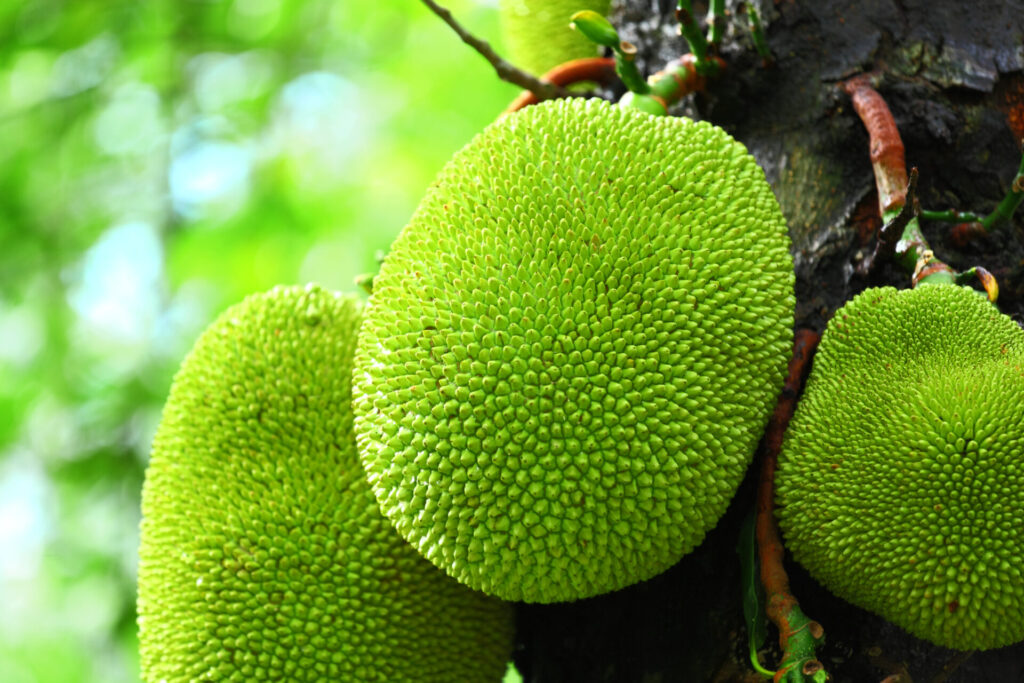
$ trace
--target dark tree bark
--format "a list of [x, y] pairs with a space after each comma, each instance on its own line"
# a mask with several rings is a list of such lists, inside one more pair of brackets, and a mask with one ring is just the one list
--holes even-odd
[[[744, 28], [735, 21], [721, 52], [729, 71], [679, 110], [722, 126], [747, 145], [767, 173], [790, 225], [797, 276], [796, 324], [822, 330], [832, 313], [860, 290], [875, 285], [909, 286], [909, 275], [889, 265], [868, 280], [855, 275], [855, 265], [871, 251], [879, 220], [866, 132], [837, 83], [860, 72], [878, 72], [879, 90], [892, 110], [903, 137], [908, 165], [920, 168], [919, 196], [925, 208], [989, 212], [1006, 192], [1019, 164], [1024, 128], [1024, 1], [982, 0], [972, 3], [910, 0], [760, 0], [769, 43], [777, 61], [773, 68], [763, 69]], [[762, 681], [748, 670], [735, 543], [740, 523], [754, 502], [754, 481], [749, 474], [725, 516], [700, 547], [663, 575], [614, 594], [568, 604], [522, 606], [516, 662], [528, 683]], [[957, 652], [933, 646], [831, 595], [792, 562], [787, 563], [794, 592], [806, 612], [825, 626], [827, 643], [819, 655], [835, 681], [872, 682], [900, 673], [903, 681], [1024, 681], [1024, 644], [975, 654], [960, 663]], [[1018, 215], [1011, 226], [957, 250], [949, 241], [950, 224], [923, 225], [934, 251], [957, 270], [982, 265], [999, 279], [1001, 311], [1024, 322], [1024, 220]], [[624, 38], [638, 44], [640, 69], [650, 74], [687, 49], [675, 31], [674, 0], [625, 0], [612, 17]], [[955, 670], [943, 679], [943, 667], [956, 664]], [[777, 647], [765, 663], [774, 667]]]

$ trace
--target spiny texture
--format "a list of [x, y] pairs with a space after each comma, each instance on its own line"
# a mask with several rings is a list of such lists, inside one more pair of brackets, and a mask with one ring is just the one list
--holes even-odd
[[580, 10], [593, 10], [603, 15], [607, 13], [611, 0], [499, 0], [499, 15], [503, 37], [508, 48], [510, 60], [517, 66], [535, 74], [539, 75], [564, 62], [575, 59], [598, 56], [600, 48], [570, 26], [570, 17]]
[[395, 243], [377, 278], [357, 347], [354, 400], [360, 454], [382, 509], [403, 535], [431, 560], [471, 587], [511, 600], [546, 602], [572, 600], [628, 586], [665, 570], [699, 542], [724, 511], [748, 464], [780, 387], [792, 339], [793, 278], [786, 226], [762, 171], [741, 145], [710, 124], [652, 116], [592, 99], [544, 103], [505, 118], [478, 136], [449, 163]]
[[822, 583], [844, 599], [875, 612], [919, 637], [956, 649], [992, 648], [1024, 639], [1024, 331], [973, 290], [952, 286], [925, 286], [905, 292], [888, 288], [867, 290], [837, 312], [823, 338], [812, 375], [783, 445], [776, 481], [780, 524], [794, 557]]
[[200, 338], [175, 379], [155, 440], [143, 492], [138, 604], [143, 678], [150, 683], [197, 681], [499, 681], [511, 648], [511, 607], [458, 584], [431, 565], [399, 537], [379, 511], [356, 456], [350, 405], [350, 371], [359, 314], [355, 300], [314, 288], [280, 288], [250, 298], [225, 312]]

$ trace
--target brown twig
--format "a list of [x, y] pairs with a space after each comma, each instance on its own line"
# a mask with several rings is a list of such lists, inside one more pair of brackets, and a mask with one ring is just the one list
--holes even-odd
[[[894, 119], [888, 106], [872, 85], [869, 75], [860, 75], [843, 82], [843, 88], [851, 97], [855, 109], [869, 134], [869, 149], [878, 192], [880, 213], [884, 222], [893, 221], [906, 204], [909, 184], [904, 157], [904, 146]], [[912, 287], [929, 278], [932, 282], [952, 283], [955, 271], [935, 256], [923, 234], [916, 216], [907, 221], [894, 251], [895, 260], [908, 272], [912, 273]]]
[[551, 83], [547, 83], [519, 69], [499, 56], [494, 50], [489, 43], [472, 35], [456, 21], [450, 11], [431, 0], [422, 0], [429, 8], [455, 31], [464, 42], [472, 47], [492, 65], [500, 79], [518, 86], [535, 94], [539, 100], [553, 99], [570, 96], [565, 89]]
[[869, 134], [870, 157], [874, 170], [879, 199], [880, 211], [883, 215], [891, 211], [898, 211], [904, 206], [908, 181], [905, 163], [905, 152], [903, 143], [891, 112], [883, 98], [874, 88], [868, 75], [860, 75], [846, 81], [843, 85], [845, 92], [851, 96], [855, 110], [863, 122]]
[[761, 456], [761, 467], [756, 509], [756, 530], [762, 582], [765, 588], [767, 600], [767, 614], [779, 630], [779, 642], [784, 652], [783, 659], [774, 680], [780, 681], [797, 667], [804, 676], [811, 676], [823, 667], [814, 655], [814, 648], [824, 640], [823, 627], [803, 614], [796, 599], [791, 593], [787, 574], [783, 564], [784, 548], [773, 514], [775, 469], [785, 430], [792, 416], [820, 336], [812, 330], [802, 329], [797, 331], [786, 380], [765, 434]]
[[[595, 57], [572, 60], [559, 65], [555, 67], [543, 75], [542, 79], [556, 86], [565, 87], [582, 82], [595, 82], [607, 85], [616, 82], [615, 62], [614, 58], [599, 58]], [[532, 104], [536, 104], [539, 100], [535, 93], [526, 90], [513, 100], [503, 113], [510, 113], [516, 111]]]

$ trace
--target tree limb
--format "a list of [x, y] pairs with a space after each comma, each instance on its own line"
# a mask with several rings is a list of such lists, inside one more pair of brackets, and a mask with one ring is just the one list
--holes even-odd
[[489, 43], [474, 36], [457, 22], [450, 11], [431, 0], [422, 0], [429, 8], [455, 31], [464, 42], [473, 48], [493, 66], [499, 78], [534, 93], [538, 100], [556, 99], [570, 96], [569, 92], [562, 88], [537, 78], [530, 74], [516, 67], [498, 55]]

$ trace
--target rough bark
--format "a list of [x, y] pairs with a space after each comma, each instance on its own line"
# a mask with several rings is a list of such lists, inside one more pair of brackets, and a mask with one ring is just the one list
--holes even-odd
[[[984, 0], [972, 3], [913, 0], [762, 0], [759, 5], [777, 65], [764, 70], [741, 23], [733, 22], [722, 50], [729, 72], [679, 110], [723, 126], [748, 146], [765, 170], [789, 223], [797, 271], [797, 325], [822, 330], [833, 311], [865, 287], [882, 284], [907, 287], [909, 275], [887, 266], [867, 281], [854, 273], [857, 262], [870, 253], [879, 221], [866, 133], [837, 82], [862, 71], [880, 73], [878, 89], [890, 105], [903, 136], [908, 165], [920, 168], [919, 196], [925, 208], [990, 212], [1007, 190], [1019, 163], [1024, 132], [1024, 1]], [[569, 604], [521, 607], [516, 662], [529, 683], [717, 681], [756, 681], [745, 661], [745, 639], [735, 547], [740, 523], [752, 504], [755, 486], [748, 476], [728, 512], [702, 546], [660, 577], [614, 594]], [[790, 562], [792, 587], [806, 612], [825, 626], [827, 643], [820, 656], [836, 681], [878, 681], [897, 673], [906, 681], [1024, 681], [1024, 645], [975, 654], [960, 664], [957, 652], [933, 646], [831, 595]], [[981, 264], [998, 278], [1002, 311], [1024, 322], [1024, 221], [1018, 214], [1012, 226], [957, 250], [948, 239], [951, 224], [923, 225], [934, 251], [958, 270]], [[675, 31], [672, 0], [625, 0], [614, 18], [623, 38], [638, 45], [640, 69], [649, 74], [687, 49]], [[944, 665], [959, 665], [947, 678], [940, 678]]]

